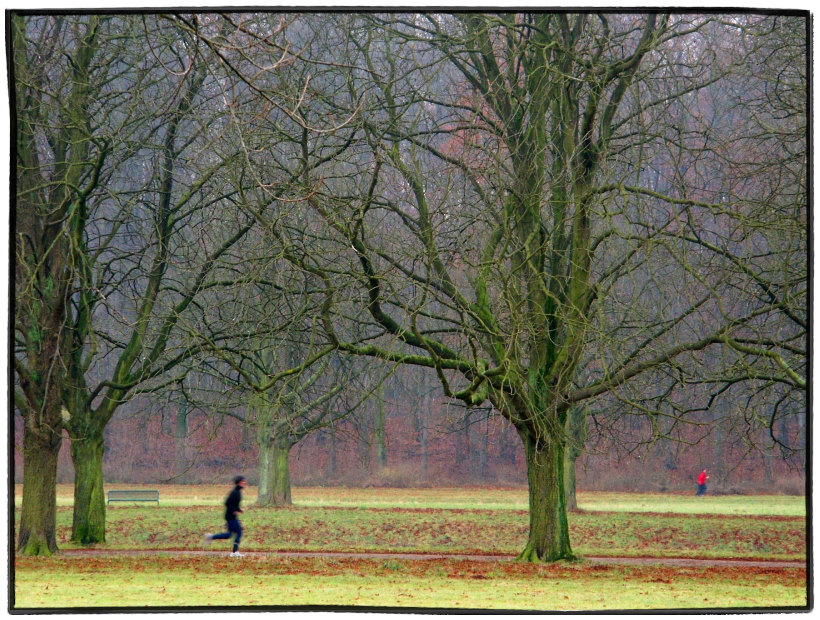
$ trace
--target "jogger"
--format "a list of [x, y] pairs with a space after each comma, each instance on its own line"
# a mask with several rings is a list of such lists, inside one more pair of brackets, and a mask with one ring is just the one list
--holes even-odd
[[243, 555], [238, 550], [242, 534], [242, 527], [237, 514], [244, 512], [240, 509], [241, 495], [241, 489], [247, 485], [246, 479], [242, 476], [237, 476], [234, 480], [235, 486], [226, 499], [225, 504], [226, 508], [225, 517], [228, 531], [216, 534], [211, 534], [205, 535], [205, 542], [218, 539], [228, 539], [235, 534], [232, 551], [230, 557], [240, 557]]

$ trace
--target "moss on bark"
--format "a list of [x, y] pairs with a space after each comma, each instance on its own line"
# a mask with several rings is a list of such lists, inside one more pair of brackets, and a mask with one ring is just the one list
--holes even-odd
[[102, 433], [93, 435], [72, 441], [71, 452], [75, 473], [73, 522], [72, 527], [72, 542], [84, 545], [105, 542], [105, 525], [106, 513], [102, 467], [104, 451], [104, 443]]
[[527, 544], [518, 557], [520, 561], [547, 562], [575, 559], [570, 543], [563, 484], [563, 446], [558, 438], [546, 438], [539, 440], [525, 435], [524, 439], [528, 478], [530, 525]]
[[58, 454], [62, 440], [58, 433], [35, 433], [27, 427], [24, 433], [24, 471], [23, 494], [21, 517], [17, 549], [22, 555], [50, 555], [57, 551], [56, 532], [56, 483]]

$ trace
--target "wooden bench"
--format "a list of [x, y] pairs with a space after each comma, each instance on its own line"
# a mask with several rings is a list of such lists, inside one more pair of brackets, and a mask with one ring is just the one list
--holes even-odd
[[159, 490], [110, 490], [108, 493], [108, 505], [113, 501], [131, 501], [135, 502], [142, 501], [155, 501], [158, 505], [159, 501]]

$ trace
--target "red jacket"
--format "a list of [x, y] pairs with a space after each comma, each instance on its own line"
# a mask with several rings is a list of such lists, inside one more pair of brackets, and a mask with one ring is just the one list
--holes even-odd
[[700, 473], [697, 479], [698, 484], [703, 486], [706, 482], [707, 476], [705, 472], [705, 471]]

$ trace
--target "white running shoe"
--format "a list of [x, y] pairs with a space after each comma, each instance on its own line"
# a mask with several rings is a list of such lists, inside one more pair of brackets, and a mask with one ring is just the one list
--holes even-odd
[[236, 552], [232, 552], [228, 555], [231, 557], [244, 557], [244, 554], [241, 553], [237, 551]]
[[206, 544], [208, 544], [212, 542], [212, 536], [209, 534], [205, 534], [203, 537], [203, 542]]

